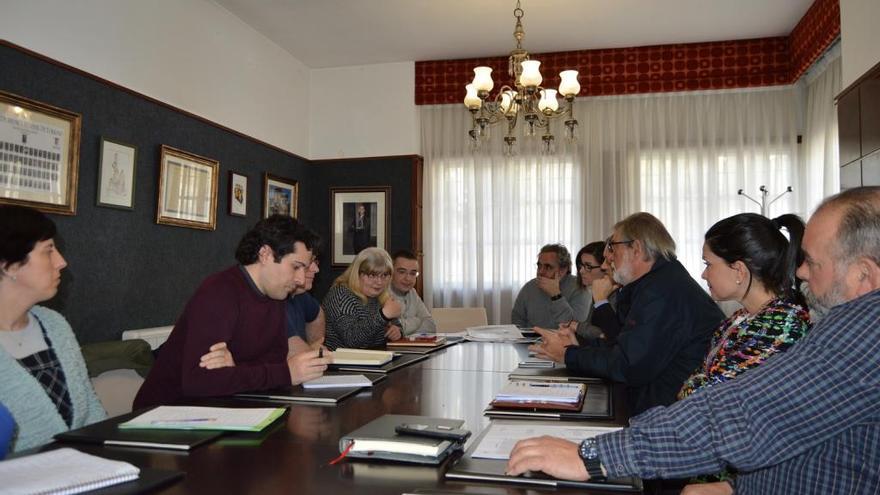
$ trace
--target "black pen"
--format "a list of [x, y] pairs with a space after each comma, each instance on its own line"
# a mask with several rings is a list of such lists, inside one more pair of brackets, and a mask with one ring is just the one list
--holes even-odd
[[319, 358], [323, 358], [323, 347], [319, 347], [318, 359]]

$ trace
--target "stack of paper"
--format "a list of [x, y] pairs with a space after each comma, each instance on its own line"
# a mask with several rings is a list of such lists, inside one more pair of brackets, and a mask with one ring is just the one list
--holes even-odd
[[285, 412], [286, 408], [231, 408], [209, 407], [171, 406], [159, 406], [124, 423], [119, 424], [119, 429], [173, 429], [251, 431], [261, 431]]
[[83, 453], [69, 447], [56, 450], [17, 458], [0, 462], [0, 493], [21, 494], [40, 493], [63, 493], [70, 494], [93, 490], [137, 479], [140, 471], [137, 467], [124, 462], [114, 461]]
[[495, 397], [496, 402], [529, 402], [575, 404], [580, 401], [585, 391], [585, 385], [581, 383], [558, 383], [530, 381], [510, 381]]
[[514, 325], [484, 325], [486, 326], [470, 327], [466, 329], [466, 339], [471, 341], [484, 342], [518, 342], [524, 340], [522, 332]]

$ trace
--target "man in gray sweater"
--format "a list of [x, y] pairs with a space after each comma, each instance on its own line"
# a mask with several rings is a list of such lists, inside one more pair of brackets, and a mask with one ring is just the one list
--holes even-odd
[[549, 244], [542, 247], [538, 256], [536, 277], [525, 284], [517, 296], [511, 316], [512, 323], [519, 327], [528, 328], [536, 326], [549, 329], [556, 329], [560, 323], [567, 323], [574, 320], [585, 321], [588, 315], [590, 301], [588, 293], [580, 287], [575, 276], [571, 274], [571, 257], [569, 251], [561, 244]]
[[400, 325], [401, 335], [405, 336], [417, 333], [435, 333], [436, 325], [430, 313], [414, 288], [416, 282], [419, 275], [419, 261], [411, 251], [402, 250], [394, 253], [392, 257], [393, 261], [393, 266], [391, 286], [391, 293], [400, 303], [403, 309], [398, 321]]

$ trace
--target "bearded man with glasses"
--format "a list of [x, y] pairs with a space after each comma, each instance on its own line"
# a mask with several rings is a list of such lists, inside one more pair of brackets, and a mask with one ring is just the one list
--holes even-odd
[[672, 404], [683, 383], [705, 357], [713, 331], [725, 316], [709, 296], [691, 277], [675, 256], [675, 243], [661, 222], [654, 216], [644, 212], [631, 215], [614, 226], [612, 235], [606, 243], [605, 260], [611, 267], [614, 281], [622, 287], [618, 290], [616, 318], [619, 324], [619, 333], [615, 342], [611, 343], [597, 339], [587, 340], [580, 347], [570, 335], [542, 331], [543, 343], [534, 347], [540, 356], [562, 362], [574, 374], [602, 378], [627, 384], [627, 400], [630, 413], [637, 414], [651, 407]]

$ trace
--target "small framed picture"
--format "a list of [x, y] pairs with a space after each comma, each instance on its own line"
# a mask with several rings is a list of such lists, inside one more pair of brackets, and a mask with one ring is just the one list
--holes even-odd
[[285, 178], [266, 173], [264, 176], [263, 203], [263, 218], [276, 214], [287, 215], [296, 218], [298, 211], [297, 207], [298, 201], [298, 181]]
[[248, 180], [247, 176], [238, 173], [230, 170], [228, 174], [228, 199], [229, 203], [228, 214], [234, 216], [245, 217], [247, 213], [247, 184]]
[[168, 146], [162, 144], [160, 158], [159, 194], [157, 209], [157, 224], [161, 224], [207, 230], [214, 230], [216, 226], [216, 214], [219, 162], [214, 160]]
[[0, 203], [29, 206], [44, 212], [65, 215], [74, 215], [76, 210], [81, 124], [81, 116], [76, 113], [0, 90]]
[[136, 157], [137, 150], [134, 146], [111, 140], [102, 137], [98, 173], [98, 188], [97, 205], [101, 206], [131, 210], [135, 209], [134, 204]]
[[378, 247], [387, 250], [389, 208], [391, 189], [389, 185], [378, 187], [350, 188], [331, 188], [331, 237], [332, 265], [342, 267], [350, 264], [361, 250], [367, 247]]

